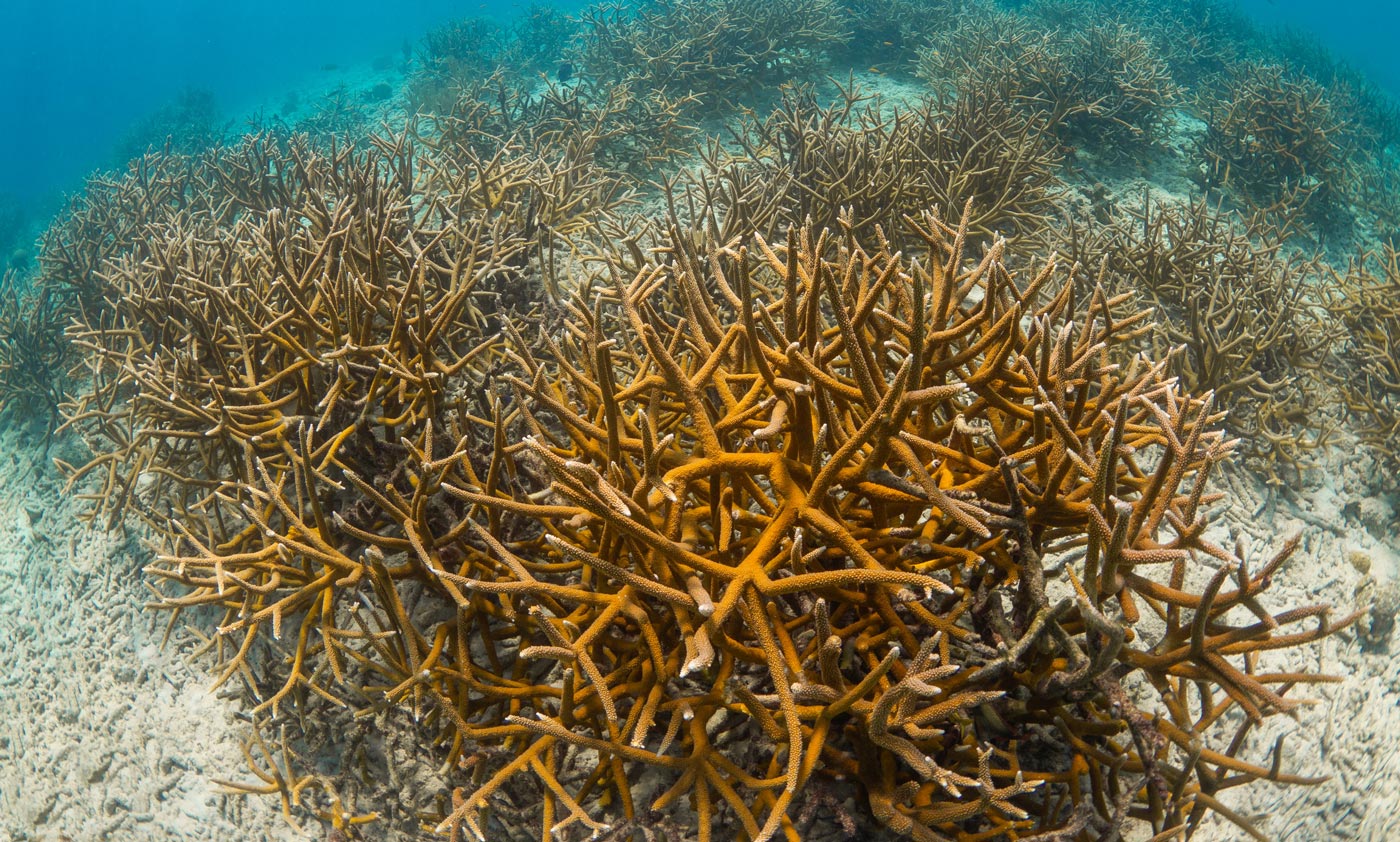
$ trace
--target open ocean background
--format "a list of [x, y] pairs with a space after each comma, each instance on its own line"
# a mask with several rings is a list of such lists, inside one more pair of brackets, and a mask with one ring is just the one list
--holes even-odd
[[1312, 0], [1242, 0], [1240, 7], [1261, 25], [1299, 29], [1313, 35], [1337, 55], [1369, 74], [1393, 93], [1400, 95], [1400, 4], [1390, 0], [1341, 0], [1335, 2], [1316, 2]]
[[0, 152], [0, 193], [29, 203], [50, 204], [58, 193], [80, 189], [83, 177], [95, 169], [114, 166], [115, 147], [134, 123], [191, 88], [211, 91], [220, 110], [229, 120], [241, 120], [262, 101], [383, 55], [400, 61], [406, 44], [412, 49], [431, 28], [461, 17], [493, 17], [506, 21], [521, 14], [529, 2], [461, 2], [426, 0], [308, 2], [269, 0], [214, 2], [207, 0], [138, 0], [70, 2], [9, 1], [0, 4]]
[[[430, 28], [458, 17], [489, 16], [508, 21], [528, 5], [517, 2], [464, 3], [447, 0], [413, 0], [389, 4], [359, 0], [331, 3], [248, 0], [238, 3], [155, 0], [50, 3], [25, 0], [0, 5], [0, 124], [7, 128], [0, 137], [0, 192], [28, 203], [48, 204], [57, 192], [76, 189], [90, 170], [111, 165], [113, 147], [136, 120], [190, 88], [208, 89], [230, 120], [251, 109], [262, 99], [345, 66], [403, 52], [405, 39], [412, 45]], [[1302, 28], [1400, 95], [1400, 4], [1378, 0], [1322, 3], [1305, 0], [1246, 0], [1241, 8], [1264, 25]]]
[[[397, 60], [432, 28], [456, 18], [487, 17], [509, 20], [524, 12], [529, 2], [422, 0], [388, 3], [353, 0], [334, 2], [126, 0], [122, 2], [44, 2], [25, 0], [0, 4], [0, 162], [0, 205], [17, 203], [42, 218], [64, 193], [78, 189], [87, 173], [116, 165], [120, 143], [136, 122], [190, 89], [212, 92], [215, 106], [230, 122], [245, 119], [266, 99], [382, 57]], [[1378, 0], [1320, 3], [1303, 0], [1243, 0], [1241, 7], [1262, 25], [1305, 30], [1400, 96], [1400, 4]], [[562, 3], [554, 6], [572, 12], [578, 3]]]

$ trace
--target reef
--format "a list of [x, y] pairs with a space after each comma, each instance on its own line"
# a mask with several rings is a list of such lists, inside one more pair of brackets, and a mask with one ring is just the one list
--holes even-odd
[[1009, 102], [968, 83], [945, 97], [906, 104], [891, 104], [852, 87], [840, 88], [839, 98], [827, 105], [819, 104], [812, 89], [789, 89], [767, 119], [748, 121], [733, 135], [737, 151], [712, 145], [699, 172], [687, 183], [692, 191], [725, 210], [726, 230], [754, 229], [779, 237], [787, 220], [810, 220], [815, 226], [837, 229], [841, 213], [861, 238], [874, 237], [878, 225], [891, 237], [899, 238], [898, 219], [938, 206], [953, 214], [971, 213], [970, 218], [950, 220], [955, 224], [966, 222], [971, 235], [983, 241], [998, 233], [1034, 232], [1046, 224], [1061, 184], [1056, 172], [1061, 156], [1044, 118], [1015, 109]]
[[1343, 355], [1347, 365], [1346, 395], [1348, 408], [1360, 422], [1361, 436], [1380, 452], [1393, 456], [1400, 452], [1400, 414], [1396, 411], [1400, 396], [1400, 254], [1395, 245], [1387, 244], [1378, 251], [1362, 255], [1355, 260], [1346, 274], [1339, 277], [1338, 292], [1334, 305], [1348, 330], [1348, 339]]
[[1070, 143], [1081, 143], [1091, 137], [1106, 150], [1125, 145], [1134, 149], [1161, 139], [1171, 122], [1173, 110], [1181, 101], [1181, 91], [1155, 44], [1126, 23], [1095, 21], [1079, 29], [1043, 28], [1027, 17], [1006, 13], [966, 14], [932, 40], [919, 54], [918, 75], [935, 83], [957, 80], [960, 90], [994, 91], [995, 98], [1042, 117], [1051, 131]]
[[[99, 455], [70, 476], [100, 475], [93, 514], [142, 516], [166, 546], [147, 571], [173, 620], [200, 606], [223, 612], [207, 644], [224, 681], [242, 675], [268, 715], [310, 694], [366, 713], [399, 704], [428, 719], [447, 762], [491, 772], [456, 795], [438, 830], [485, 832], [494, 795], [530, 777], [541, 792], [543, 832], [595, 831], [688, 801], [703, 839], [716, 823], [738, 822], [753, 840], [796, 832], [790, 812], [814, 780], [862, 779], [871, 815], [895, 831], [923, 839], [1106, 831], [1135, 815], [1161, 832], [1197, 821], [1221, 789], [1257, 778], [1297, 782], [1279, 767], [1235, 756], [1252, 723], [1296, 706], [1281, 687], [1325, 678], [1251, 670], [1256, 652], [1308, 642], [1346, 625], [1321, 605], [1271, 614], [1257, 601], [1291, 544], [1250, 574], [1248, 560], [1205, 539], [1206, 480], [1230, 450], [1209, 399], [1192, 398], [1159, 362], [1123, 352], [1150, 326], [1102, 288], [1081, 296], [1052, 262], [1020, 280], [1007, 268], [1001, 239], [976, 260], [965, 256], [968, 227], [910, 218], [920, 257], [907, 260], [842, 229], [791, 228], [786, 242], [708, 240], [675, 219], [640, 266], [623, 251], [570, 293], [551, 329], [532, 339], [521, 321], [530, 296], [507, 297], [529, 264], [516, 201], [490, 191], [500, 171], [441, 167], [402, 137], [365, 154], [255, 141], [205, 164], [206, 177], [238, 196], [248, 175], [280, 170], [284, 180], [259, 183], [236, 224], [211, 230], [190, 217], [191, 233], [118, 275], [101, 319], [73, 335], [90, 360], [94, 389], [66, 411]], [[1223, 749], [1206, 749], [1204, 734], [1233, 708], [1247, 715]], [[296, 805], [308, 780], [262, 770], [267, 790]], [[654, 766], [668, 783], [645, 802], [634, 792], [635, 766]], [[1172, 716], [1154, 719], [1126, 693], [1151, 686]], [[1144, 612], [1166, 626], [1151, 646], [1134, 646]], [[409, 195], [458, 196], [410, 213]], [[515, 759], [491, 769], [493, 746], [508, 748]], [[298, 198], [295, 214], [271, 206], [270, 197]], [[1225, 619], [1236, 605], [1254, 614], [1244, 626]], [[599, 758], [581, 773], [578, 750]]]
[[[1300, 209], [1351, 195], [1376, 199], [1351, 234], [1387, 225], [1386, 112], [1265, 61], [1228, 11], [1204, 0], [1159, 15], [1152, 3], [1038, 2], [1012, 12], [990, 3], [654, 0], [589, 8], [576, 21], [539, 8], [515, 26], [470, 20], [430, 33], [413, 57], [393, 124], [372, 132], [365, 107], [330, 103], [307, 134], [278, 125], [201, 151], [166, 145], [90, 182], [43, 237], [36, 278], [0, 285], [0, 408], [40, 407], [89, 453], [58, 464], [95, 526], [131, 530], [149, 544], [150, 608], [194, 632], [217, 685], [247, 698], [249, 779], [221, 771], [227, 792], [275, 797], [290, 822], [314, 817], [343, 840], [368, 823], [452, 839], [823, 838], [881, 831], [922, 841], [1187, 839], [1211, 820], [1263, 839], [1257, 818], [1230, 807], [1230, 790], [1257, 782], [1316, 784], [1253, 734], [1269, 716], [1296, 715], [1325, 672], [1275, 666], [1272, 654], [1312, 645], [1358, 621], [1323, 604], [1278, 605], [1269, 591], [1301, 541], [1293, 534], [1256, 548], [1217, 525], [1231, 464], [1241, 458], [1281, 490], [1297, 483], [1343, 421], [1379, 453], [1396, 453], [1400, 301], [1395, 248], [1370, 244], [1345, 268], [1332, 264], [1328, 228]], [[1115, 180], [1128, 157], [1188, 155], [1175, 174], [1199, 191], [1176, 203]], [[422, 776], [403, 776], [388, 745], [407, 733]], [[1182, 113], [1200, 118], [1196, 137], [1181, 141]]]
[[744, 98], [758, 90], [807, 77], [823, 65], [826, 52], [844, 42], [847, 37], [835, 4], [829, 0], [780, 0], [759, 4], [733, 0], [647, 0], [637, 3], [603, 3], [585, 10], [577, 48], [581, 65], [606, 83], [624, 84], [673, 98], [694, 94], [700, 107], [712, 114], [744, 105]]
[[[446, 825], [481, 832], [478, 813], [515, 774], [536, 775], [559, 803], [545, 809], [550, 834], [575, 822], [602, 831], [579, 802], [605, 786], [627, 805], [631, 765], [659, 766], [670, 786], [648, 806], [659, 811], [688, 793], [705, 840], [722, 805], [753, 840], [793, 831], [786, 811], [810, 781], [832, 776], [864, 780], [870, 812], [893, 831], [919, 839], [1102, 835], [1117, 830], [1130, 813], [1161, 832], [1195, 824], [1222, 787], [1257, 778], [1298, 779], [1203, 745], [1202, 734], [1236, 705], [1246, 715], [1230, 746], [1264, 715], [1294, 708], [1277, 685], [1324, 680], [1321, 676], [1246, 674], [1225, 659], [1318, 638], [1355, 619], [1330, 620], [1323, 605], [1271, 615], [1255, 599], [1292, 550], [1289, 543], [1251, 573], [1247, 560], [1203, 539], [1206, 477], [1231, 446], [1210, 425], [1211, 403], [1188, 398], [1157, 363], [1110, 364], [1113, 347], [1134, 337], [1146, 321], [1100, 291], [1081, 304], [1051, 264], [1020, 283], [1006, 271], [999, 242], [979, 261], [964, 258], [965, 233], [928, 216], [916, 224], [928, 263], [907, 263], [845, 235], [794, 229], [785, 245], [757, 240], [698, 253], [677, 240], [666, 263], [612, 278], [612, 321], [587, 287], [572, 308], [579, 325], [513, 380], [530, 431], [517, 448], [518, 474], [538, 476], [519, 495], [494, 494], [479, 475], [442, 473], [443, 489], [496, 517], [482, 552], [452, 584], [511, 599], [520, 658], [546, 663], [521, 712], [507, 716], [523, 752], [456, 807]], [[557, 750], [572, 745], [607, 758], [576, 794], [565, 790]], [[1172, 716], [1156, 719], [1131, 703], [1124, 685], [1152, 686]], [[1143, 611], [1167, 625], [1152, 647], [1133, 646]], [[1182, 590], [1198, 555], [1215, 560], [1204, 588]], [[1195, 712], [1183, 700], [1200, 680], [1209, 686]], [[1250, 623], [1226, 622], [1232, 607], [1249, 606]]]
[[1236, 67], [1223, 83], [1231, 93], [1220, 97], [1207, 111], [1208, 132], [1203, 141], [1203, 151], [1210, 168], [1208, 176], [1213, 182], [1237, 187], [1258, 201], [1297, 203], [1296, 190], [1308, 196], [1335, 187], [1349, 149], [1342, 118], [1320, 83], [1305, 75], [1290, 74], [1277, 65], [1247, 63]]
[[[1331, 351], [1344, 332], [1337, 305], [1324, 302], [1328, 287], [1324, 259], [1299, 251], [1290, 242], [1289, 220], [1281, 223], [1264, 215], [1229, 213], [1201, 198], [1188, 206], [1159, 206], [1146, 194], [1141, 205], [1105, 222], [1066, 220], [1065, 230], [1058, 233], [1061, 253], [1083, 270], [1082, 288], [1099, 282], [1115, 293], [1134, 292], [1151, 303], [1157, 318], [1151, 344], [1158, 358], [1172, 358], [1171, 368], [1193, 392], [1210, 391], [1229, 415], [1226, 425], [1239, 436], [1252, 465], [1275, 484], [1297, 480], [1303, 458], [1327, 439], [1330, 422], [1316, 411], [1325, 390]], [[1045, 245], [1054, 249], [1053, 234]]]
[[69, 349], [62, 339], [64, 313], [56, 297], [46, 291], [35, 291], [20, 280], [18, 271], [9, 270], [0, 281], [0, 320], [8, 329], [0, 338], [0, 416], [12, 421], [23, 417], [44, 419], [46, 441], [60, 421], [59, 406], [64, 398], [64, 375], [70, 359]]

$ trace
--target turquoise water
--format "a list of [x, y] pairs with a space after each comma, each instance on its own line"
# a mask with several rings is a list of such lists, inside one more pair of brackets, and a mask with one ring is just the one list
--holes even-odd
[[93, 169], [112, 165], [112, 148], [137, 120], [192, 87], [212, 92], [222, 115], [234, 120], [262, 98], [296, 88], [352, 64], [400, 54], [404, 41], [416, 42], [428, 29], [463, 15], [511, 18], [526, 4], [501, 0], [485, 3], [428, 0], [388, 3], [353, 0], [335, 3], [251, 1], [226, 3], [144, 1], [55, 3], [24, 1], [0, 4], [0, 125], [6, 127], [0, 140], [0, 192], [31, 201], [47, 199], [56, 190], [72, 190]]
[[1382, 0], [1354, 0], [1350, 2], [1312, 2], [1308, 0], [1243, 0], [1241, 8], [1262, 26], [1296, 28], [1316, 38], [1344, 60], [1365, 71], [1394, 92], [1400, 94], [1400, 52], [1397, 48], [1397, 39], [1400, 35], [1400, 5]]
[[[506, 20], [520, 13], [529, 3], [498, 0], [486, 3], [419, 0], [389, 4], [355, 0], [337, 3], [291, 2], [185, 3], [151, 0], [116, 3], [96, 2], [50, 3], [25, 0], [0, 6], [0, 126], [7, 127], [0, 138], [0, 194], [28, 203], [48, 204], [57, 192], [75, 189], [92, 169], [113, 166], [113, 149], [135, 121], [193, 87], [211, 92], [222, 115], [235, 120], [265, 98], [329, 76], [346, 66], [400, 54], [406, 39], [413, 43], [432, 27], [461, 16], [485, 16]], [[1380, 2], [1313, 3], [1302, 0], [1246, 0], [1241, 7], [1263, 26], [1294, 26], [1311, 33], [1346, 59], [1400, 93], [1400, 54], [1393, 43], [1400, 26], [1400, 5]]]

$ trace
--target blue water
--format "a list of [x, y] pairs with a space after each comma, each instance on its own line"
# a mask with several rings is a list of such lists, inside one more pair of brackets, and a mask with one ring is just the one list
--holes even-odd
[[1241, 0], [1240, 7], [1261, 25], [1268, 27], [1289, 27], [1304, 30], [1315, 37], [1345, 61], [1366, 72], [1391, 91], [1400, 94], [1400, 4], [1392, 0], [1344, 0], [1340, 2], [1317, 2], [1313, 0]]
[[[282, 0], [243, 0], [236, 2], [145, 0], [58, 2], [0, 2], [0, 183], [0, 211], [20, 206], [41, 217], [62, 193], [76, 190], [91, 171], [114, 166], [116, 145], [137, 121], [191, 87], [209, 90], [226, 119], [241, 118], [268, 98], [299, 88], [349, 65], [402, 54], [405, 42], [415, 43], [432, 27], [461, 17], [486, 16], [506, 20], [519, 15], [529, 0], [491, 0], [487, 3], [444, 0], [301, 2]], [[1306, 0], [1242, 0], [1242, 7], [1262, 24], [1305, 28], [1348, 61], [1400, 94], [1400, 53], [1393, 44], [1400, 29], [1400, 4], [1371, 0], [1322, 4]]]
[[322, 68], [368, 61], [381, 54], [400, 55], [404, 39], [416, 43], [430, 28], [453, 19], [470, 16], [514, 17], [529, 3], [501, 0], [486, 3], [445, 0], [340, 0], [332, 3], [295, 0], [138, 0], [58, 2], [9, 0], [0, 4], [0, 160], [0, 195], [13, 194], [25, 201], [42, 200], [56, 190], [75, 190], [90, 170], [109, 165], [112, 146], [134, 122], [190, 87], [208, 89], [227, 113], [235, 116], [262, 98], [294, 88], [324, 72]]

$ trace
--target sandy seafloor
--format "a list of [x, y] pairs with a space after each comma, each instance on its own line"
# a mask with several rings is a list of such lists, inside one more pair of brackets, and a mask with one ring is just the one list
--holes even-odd
[[[222, 791], [215, 778], [254, 783], [240, 749], [249, 732], [237, 690], [214, 691], [208, 659], [188, 659], [197, 639], [180, 625], [162, 648], [166, 616], [143, 609], [149, 594], [140, 571], [151, 555], [135, 527], [111, 533], [81, 523], [82, 503], [64, 494], [53, 456], [78, 465], [86, 461], [80, 440], [60, 434], [46, 456], [34, 431], [0, 429], [0, 842], [166, 840], [325, 840], [328, 829], [302, 815], [299, 830], [283, 819], [276, 797], [247, 797]], [[1275, 840], [1400, 840], [1400, 634], [1391, 637], [1391, 649], [1364, 646], [1354, 627], [1311, 646], [1273, 654], [1260, 667], [1321, 671], [1341, 677], [1338, 683], [1295, 688], [1289, 696], [1315, 699], [1294, 718], [1276, 715], [1254, 732], [1241, 756], [1266, 766], [1275, 737], [1284, 734], [1284, 771], [1331, 778], [1315, 788], [1259, 783], [1227, 792], [1223, 800]], [[1399, 482], [1342, 429], [1291, 490], [1270, 489], [1237, 462], [1216, 483], [1234, 498], [1210, 533], [1218, 542], [1246, 536], [1261, 561], [1294, 532], [1305, 536], [1298, 551], [1276, 579], [1264, 603], [1272, 611], [1329, 601], [1337, 618], [1353, 609], [1364, 575], [1353, 562], [1364, 555], [1374, 582], [1367, 595], [1400, 579]], [[1119, 202], [1130, 203], [1148, 188], [1156, 200], [1185, 201], [1192, 185], [1182, 174], [1193, 121], [1182, 119], [1173, 149], [1110, 173], [1083, 160], [1076, 182], [1106, 184]], [[864, 90], [898, 101], [916, 89], [869, 73], [857, 78]], [[1233, 842], [1249, 835], [1214, 817], [1194, 837], [1207, 842]], [[361, 72], [351, 89], [367, 90], [390, 76]], [[405, 836], [369, 825], [363, 838], [398, 841]], [[305, 92], [302, 102], [316, 103], [330, 85]], [[842, 838], [834, 827], [822, 839]]]
[[[209, 691], [213, 681], [206, 662], [187, 663], [195, 638], [178, 628], [165, 647], [160, 646], [166, 619], [142, 608], [149, 595], [139, 569], [151, 556], [132, 531], [127, 534], [85, 527], [78, 517], [81, 503], [62, 493], [62, 477], [43, 454], [33, 433], [10, 429], [0, 433], [0, 841], [97, 842], [104, 840], [290, 840], [319, 838], [296, 832], [282, 818], [277, 800], [224, 795], [212, 778], [252, 781], [240, 750], [247, 728], [237, 717], [238, 701]], [[49, 456], [80, 457], [81, 444], [69, 436], [56, 442]]]

